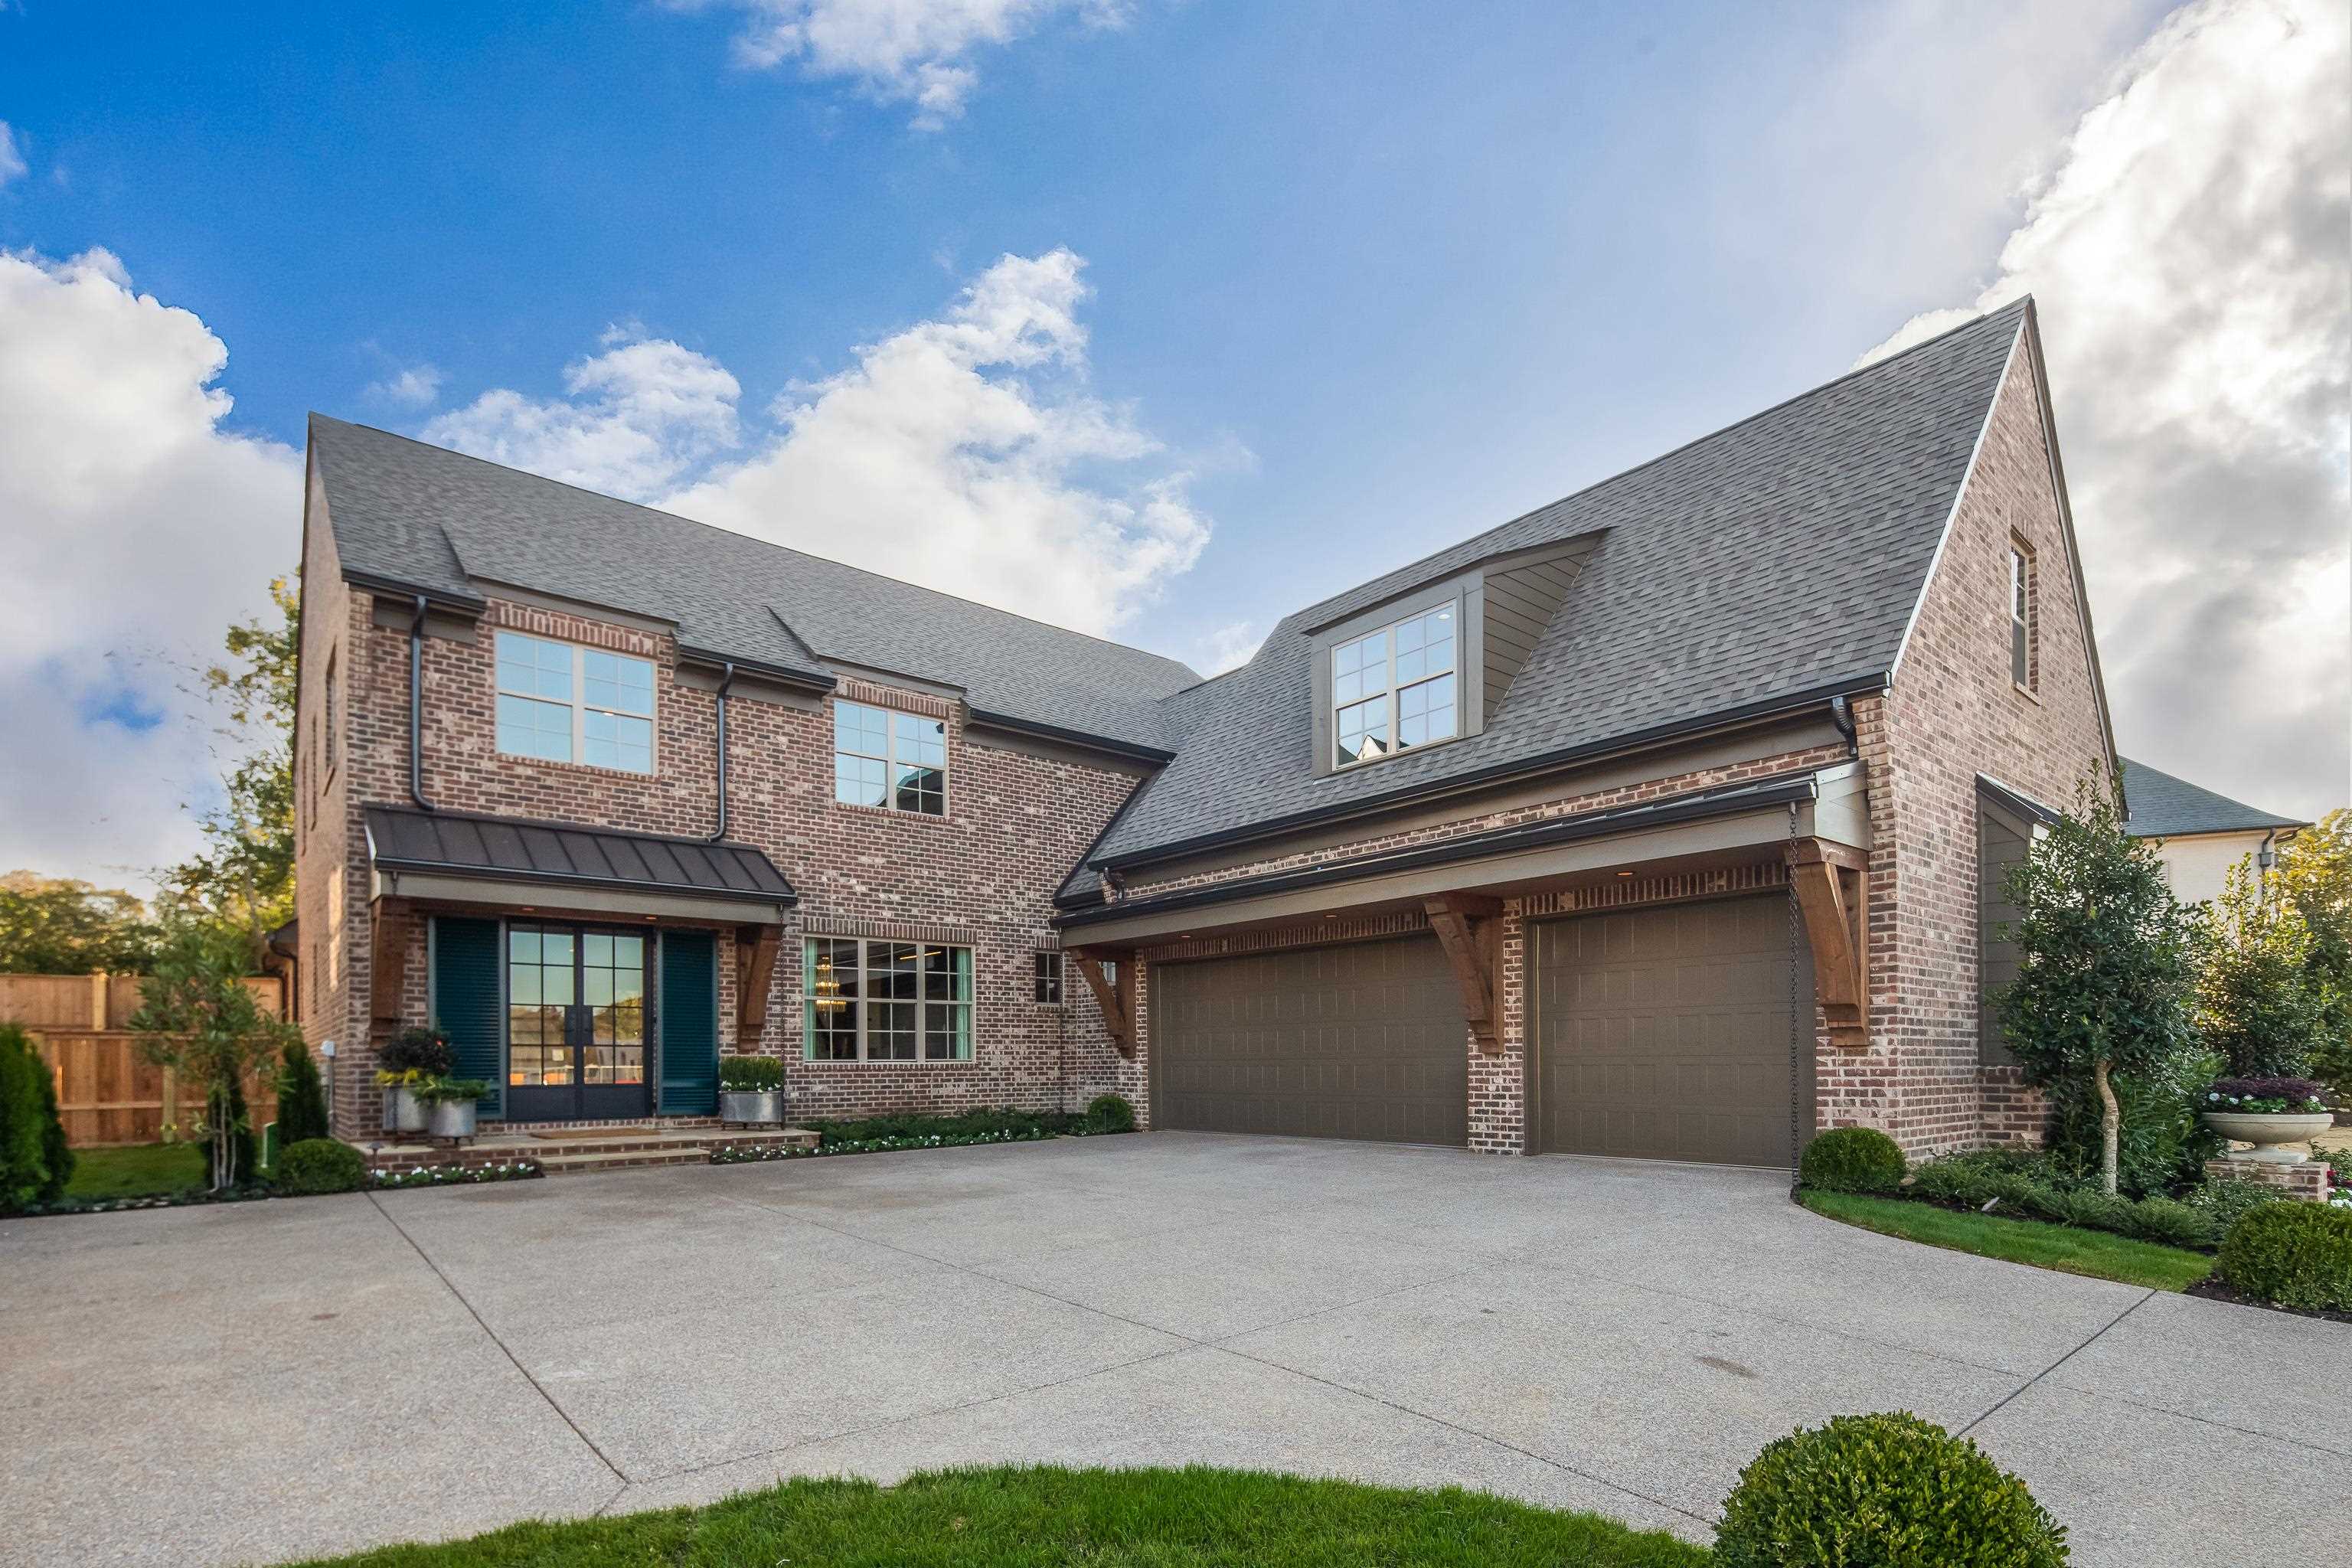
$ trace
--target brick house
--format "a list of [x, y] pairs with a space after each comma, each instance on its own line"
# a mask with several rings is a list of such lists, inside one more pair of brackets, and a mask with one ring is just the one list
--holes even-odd
[[782, 1056], [797, 1117], [882, 1108], [1072, 1107], [1115, 1089], [1153, 1127], [1400, 1140], [1476, 1148], [1784, 1164], [1813, 1126], [1881, 1125], [1914, 1152], [2032, 1132], [2034, 1119], [1981, 1016], [1993, 875], [2088, 768], [2114, 758], [2031, 301], [2022, 301], [1285, 618], [1247, 666], [1205, 681], [1174, 662], [379, 432], [314, 416], [310, 436], [297, 786], [304, 1026], [334, 1054], [337, 1127], [355, 1137], [381, 1125], [372, 1053], [396, 1028], [432, 1017], [451, 1033], [466, 1071], [496, 1083], [483, 1116], [509, 1126], [707, 1116], [719, 1052]]

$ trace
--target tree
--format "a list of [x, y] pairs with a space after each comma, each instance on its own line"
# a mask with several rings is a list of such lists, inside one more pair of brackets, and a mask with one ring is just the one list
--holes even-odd
[[319, 1068], [303, 1041], [289, 1040], [281, 1049], [276, 1089], [278, 1110], [278, 1145], [281, 1150], [299, 1142], [331, 1137], [330, 1117]]
[[2314, 963], [2315, 940], [2294, 900], [2268, 889], [2250, 858], [2231, 868], [2223, 893], [2200, 914], [2197, 933], [2202, 973], [2197, 994], [2196, 1020], [2209, 1046], [2226, 1058], [2232, 1075], [2254, 1078], [2305, 1077], [2325, 1035], [2336, 1000], [2323, 969]]
[[294, 1026], [270, 1016], [244, 982], [248, 960], [239, 933], [201, 920], [183, 917], [173, 921], [142, 990], [144, 1003], [130, 1023], [148, 1060], [174, 1068], [205, 1092], [201, 1130], [211, 1142], [210, 1169], [214, 1190], [231, 1188], [251, 1173], [251, 1128], [243, 1105], [245, 1078], [300, 1037]]
[[2288, 841], [2278, 854], [2277, 885], [2299, 913], [2312, 939], [2307, 964], [2324, 986], [2326, 997], [2322, 1035], [2312, 1054], [2311, 1073], [2344, 1093], [2352, 1093], [2352, 808], [2339, 808]]
[[0, 973], [71, 974], [102, 970], [120, 973], [144, 971], [152, 957], [158, 934], [141, 899], [124, 890], [99, 889], [84, 881], [45, 877], [26, 869], [0, 875]]
[[0, 1214], [15, 1212], [31, 1205], [53, 1203], [62, 1194], [75, 1164], [60, 1121], [52, 1072], [23, 1029], [16, 1024], [0, 1025]]
[[239, 934], [246, 945], [248, 973], [260, 968], [268, 934], [294, 915], [294, 734], [300, 604], [292, 580], [278, 576], [268, 584], [277, 620], [250, 619], [230, 626], [223, 639], [229, 659], [199, 671], [201, 687], [226, 704], [226, 721], [219, 729], [220, 748], [233, 760], [223, 776], [223, 803], [198, 817], [205, 847], [161, 878], [172, 901]]
[[2187, 924], [2151, 844], [2126, 836], [2114, 781], [2096, 770], [2077, 787], [2076, 810], [2062, 816], [2011, 875], [2008, 894], [2021, 914], [2011, 931], [2020, 952], [2020, 975], [1998, 998], [2006, 1037], [2030, 1083], [2061, 1089], [2087, 1082], [2100, 1105], [2101, 1184], [2109, 1195], [2116, 1192], [2121, 1110], [2113, 1084], [2116, 1073], [2163, 1092], [2185, 1094], [2202, 1063], [2189, 1011], [2195, 972]]

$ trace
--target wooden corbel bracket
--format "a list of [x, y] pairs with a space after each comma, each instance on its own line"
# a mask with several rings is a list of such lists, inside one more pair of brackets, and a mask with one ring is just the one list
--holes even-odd
[[1423, 910], [1453, 967], [1459, 988], [1465, 1019], [1482, 1053], [1499, 1052], [1500, 998], [1498, 994], [1500, 900], [1475, 895], [1449, 894], [1425, 899]]
[[1104, 954], [1088, 949], [1072, 949], [1067, 954], [1095, 996], [1107, 1029], [1120, 1056], [1132, 1059], [1136, 1046], [1133, 1020], [1122, 988], [1127, 972], [1122, 968], [1117, 980], [1106, 973]]
[[1815, 994], [1833, 1045], [1853, 1050], [1868, 1047], [1867, 856], [1843, 845], [1809, 838], [1791, 841], [1787, 851], [1789, 871], [1803, 918], [1812, 959]]
[[737, 928], [735, 951], [737, 987], [736, 1051], [749, 1053], [757, 1049], [764, 1031], [769, 994], [781, 947], [781, 931], [774, 926], [745, 926]]

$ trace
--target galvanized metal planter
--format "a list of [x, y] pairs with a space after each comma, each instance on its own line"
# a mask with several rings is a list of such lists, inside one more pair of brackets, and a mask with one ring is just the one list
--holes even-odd
[[722, 1090], [719, 1095], [719, 1116], [722, 1124], [764, 1125], [779, 1124], [783, 1121], [785, 1095], [782, 1089], [760, 1091]]
[[430, 1111], [428, 1131], [432, 1137], [454, 1140], [469, 1139], [476, 1136], [478, 1104], [476, 1100], [444, 1100], [434, 1101]]
[[428, 1118], [425, 1102], [411, 1089], [400, 1087], [388, 1087], [385, 1091], [391, 1130], [402, 1132], [420, 1132], [425, 1129]]
[[2331, 1126], [2333, 1119], [2329, 1112], [2277, 1112], [2202, 1111], [2204, 1124], [2225, 1139], [2254, 1144], [2252, 1150], [2232, 1151], [2231, 1157], [2284, 1164], [2306, 1163], [2309, 1153], [2301, 1146]]

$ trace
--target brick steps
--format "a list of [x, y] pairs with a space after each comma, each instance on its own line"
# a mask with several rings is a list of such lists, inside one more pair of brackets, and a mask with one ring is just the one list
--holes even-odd
[[819, 1134], [797, 1128], [726, 1131], [710, 1122], [689, 1126], [616, 1127], [584, 1136], [540, 1137], [526, 1133], [493, 1132], [460, 1148], [428, 1142], [388, 1144], [361, 1151], [373, 1167], [391, 1171], [456, 1165], [470, 1169], [523, 1160], [533, 1161], [549, 1175], [624, 1168], [708, 1163], [712, 1149], [722, 1144], [815, 1146]]

